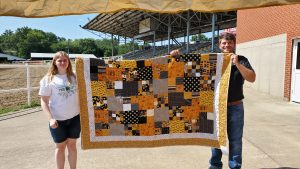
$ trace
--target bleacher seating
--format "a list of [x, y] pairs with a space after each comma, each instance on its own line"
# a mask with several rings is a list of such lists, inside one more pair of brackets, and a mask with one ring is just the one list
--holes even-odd
[[[153, 47], [143, 48], [145, 49], [133, 51], [123, 55], [122, 59], [133, 60], [137, 60], [153, 58], [154, 57], [168, 55], [168, 46], [157, 46], [155, 49], [155, 55], [153, 55]], [[190, 54], [191, 53], [207, 53], [211, 52], [211, 42], [207, 41], [208, 42], [200, 42], [192, 44], [189, 45]], [[184, 45], [170, 45], [170, 51], [177, 49], [179, 49], [182, 51], [186, 51], [186, 45], [182, 44]]]

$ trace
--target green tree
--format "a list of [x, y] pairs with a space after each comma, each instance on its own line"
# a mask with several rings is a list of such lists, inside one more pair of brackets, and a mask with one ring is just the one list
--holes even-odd
[[119, 45], [117, 40], [115, 39], [113, 40], [113, 44], [112, 44], [111, 39], [103, 39], [101, 40], [97, 40], [96, 43], [98, 47], [102, 50], [102, 55], [99, 55], [99, 57], [108, 57], [112, 56], [112, 45], [113, 47], [114, 51], [114, 55], [118, 55], [118, 47]]
[[24, 28], [18, 28], [16, 31], [14, 36], [17, 42], [15, 46], [16, 46], [17, 50], [17, 55], [20, 57], [26, 58], [26, 59], [30, 58], [30, 53], [34, 52], [43, 53], [53, 52], [51, 45], [57, 43], [58, 41], [58, 37], [52, 33], [46, 33], [40, 30], [33, 29], [26, 27], [22, 27]]
[[118, 54], [124, 54], [129, 52], [133, 50], [133, 46], [134, 44], [134, 48], [135, 50], [139, 49], [139, 45], [136, 43], [133, 44], [131, 41], [130, 43], [124, 44], [119, 45], [118, 48]]
[[57, 51], [63, 51], [80, 54], [80, 53], [87, 54], [93, 54], [98, 57], [108, 57], [112, 56], [112, 48], [113, 50], [113, 55], [125, 54], [133, 50], [133, 44], [136, 50], [140, 48], [137, 43], [132, 44], [132, 42], [125, 44], [119, 44], [117, 38], [113, 39], [113, 44], [111, 39], [103, 39], [97, 40], [89, 38], [84, 39], [68, 40], [64, 39], [66, 38], [59, 37], [52, 33], [41, 31], [43, 30], [32, 29], [27, 27], [23, 27], [19, 28], [14, 32], [10, 30], [6, 30], [0, 37], [0, 51], [9, 54], [15, 55], [19, 57], [27, 59], [30, 58], [30, 53], [34, 52], [43, 53], [53, 53]]
[[191, 39], [191, 41], [200, 41], [200, 42], [204, 41], [208, 41], [210, 39], [203, 34], [196, 34], [198, 35], [193, 35]]
[[50, 46], [52, 52], [63, 51], [68, 52], [69, 46], [68, 41], [67, 41], [64, 39], [59, 39], [57, 43], [55, 43], [51, 44], [51, 48]]
[[0, 37], [0, 48], [4, 54], [5, 53], [15, 55], [16, 55], [17, 51], [16, 48], [13, 48], [13, 44], [17, 44], [16, 43], [13, 31], [9, 30], [5, 30], [5, 31]]

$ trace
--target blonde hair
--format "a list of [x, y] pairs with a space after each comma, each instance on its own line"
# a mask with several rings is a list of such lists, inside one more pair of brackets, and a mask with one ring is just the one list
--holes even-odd
[[68, 80], [71, 85], [72, 81], [72, 78], [70, 77], [75, 76], [73, 72], [71, 62], [69, 56], [66, 52], [62, 51], [58, 51], [58, 52], [54, 54], [52, 61], [51, 66], [49, 69], [47, 74], [49, 78], [49, 81], [52, 81], [54, 75], [58, 74], [58, 69], [56, 65], [55, 64], [56, 60], [60, 58], [60, 57], [64, 57], [67, 58], [68, 62], [68, 66], [66, 72]]

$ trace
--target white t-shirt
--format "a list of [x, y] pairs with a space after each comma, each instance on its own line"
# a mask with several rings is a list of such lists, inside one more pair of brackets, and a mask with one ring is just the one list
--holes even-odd
[[49, 105], [50, 111], [54, 119], [59, 120], [66, 120], [72, 118], [77, 115], [79, 114], [80, 108], [79, 110], [79, 105], [77, 87], [77, 83], [75, 77], [72, 77], [72, 83], [71, 85], [68, 81], [67, 75], [60, 75], [56, 74], [58, 75], [54, 75], [52, 80], [49, 84], [49, 77], [47, 76], [43, 77], [41, 81], [40, 82], [40, 86], [39, 95], [44, 96], [50, 96], [49, 103]]

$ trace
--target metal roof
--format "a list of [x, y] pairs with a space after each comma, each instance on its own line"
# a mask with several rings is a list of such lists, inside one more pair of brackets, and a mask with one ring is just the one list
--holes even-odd
[[2, 53], [0, 53], [0, 58], [5, 58], [9, 61], [24, 61], [27, 59], [17, 57], [15, 56], [10, 55]]
[[[125, 37], [134, 38], [146, 41], [153, 41], [153, 30], [142, 34], [139, 33], [139, 23], [143, 20], [149, 18], [155, 21], [155, 35], [157, 40], [166, 40], [168, 36], [168, 25], [170, 22], [171, 28], [171, 37], [174, 38], [182, 37], [186, 35], [187, 21], [188, 16], [190, 16], [190, 35], [201, 33], [210, 32], [212, 26], [211, 22], [212, 14], [199, 12], [187, 11], [177, 14], [164, 14], [133, 10], [125, 10], [110, 14], [105, 14], [103, 13], [98, 15], [85, 25], [82, 27], [85, 29], [111, 34], [117, 35]], [[236, 27], [236, 11], [229, 12], [222, 12], [216, 13], [217, 17], [216, 24], [216, 29], [224, 29], [229, 28]]]
[[[31, 58], [54, 58], [52, 57], [56, 54], [54, 53], [31, 53]], [[80, 57], [87, 58], [96, 58], [96, 56], [92, 54], [69, 54], [69, 57], [72, 58]]]

